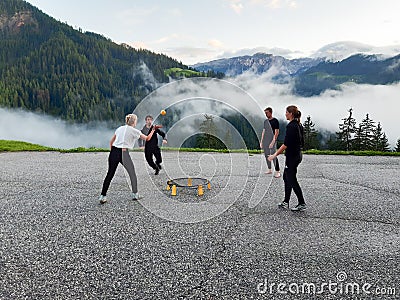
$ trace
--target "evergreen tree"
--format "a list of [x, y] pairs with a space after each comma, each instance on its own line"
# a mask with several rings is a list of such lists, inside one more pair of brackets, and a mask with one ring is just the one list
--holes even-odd
[[363, 147], [363, 131], [362, 124], [359, 124], [355, 131], [355, 135], [353, 140], [352, 143], [352, 150], [364, 150]]
[[339, 132], [337, 132], [337, 139], [339, 142], [339, 148], [342, 150], [346, 150], [348, 151], [352, 149], [353, 135], [355, 133], [356, 129], [356, 121], [353, 117], [353, 109], [351, 108], [347, 111], [349, 112], [349, 116], [347, 117], [342, 119], [343, 123], [339, 124]]
[[315, 125], [311, 120], [311, 116], [307, 116], [306, 120], [303, 124], [304, 130], [304, 150], [313, 149], [319, 149], [319, 142], [317, 138], [318, 134], [318, 132], [315, 128], [314, 129]]
[[393, 150], [396, 152], [400, 152], [400, 137], [397, 141], [396, 148]]
[[389, 151], [390, 149], [389, 145], [388, 140], [385, 133], [383, 131], [380, 123], [379, 121], [374, 131], [373, 144], [374, 150], [379, 151]]
[[204, 114], [205, 120], [201, 123], [199, 127], [199, 131], [202, 132], [197, 136], [196, 143], [196, 147], [198, 148], [221, 149], [226, 149], [225, 145], [221, 142], [221, 140], [217, 138], [218, 134], [218, 129], [214, 121], [214, 117], [206, 114]]
[[388, 140], [388, 139], [385, 133], [384, 132], [381, 138], [379, 151], [389, 152], [390, 150], [390, 146]]
[[374, 142], [374, 136], [376, 129], [375, 123], [371, 118], [370, 120], [369, 114], [366, 114], [366, 116], [360, 123], [359, 129], [360, 129], [357, 133], [357, 138], [359, 142], [359, 149], [357, 150], [374, 150], [375, 147]]

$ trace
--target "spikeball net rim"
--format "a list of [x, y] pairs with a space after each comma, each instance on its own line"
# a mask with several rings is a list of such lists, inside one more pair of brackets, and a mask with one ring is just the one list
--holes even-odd
[[[210, 182], [208, 179], [199, 177], [180, 177], [178, 178], [170, 179], [167, 181], [167, 185], [170, 186], [171, 186], [175, 185], [176, 187], [193, 189], [197, 189], [199, 185], [204, 185], [206, 186], [211, 183]], [[189, 180], [191, 180], [192, 184], [190, 186], [189, 184]], [[183, 182], [186, 182], [186, 184], [181, 183]], [[195, 181], [200, 181], [200, 183], [198, 182]]]

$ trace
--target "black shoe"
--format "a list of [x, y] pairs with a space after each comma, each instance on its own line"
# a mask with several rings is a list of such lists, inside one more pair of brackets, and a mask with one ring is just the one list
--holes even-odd
[[155, 170], [155, 175], [158, 175], [160, 171], [160, 170], [157, 166]]

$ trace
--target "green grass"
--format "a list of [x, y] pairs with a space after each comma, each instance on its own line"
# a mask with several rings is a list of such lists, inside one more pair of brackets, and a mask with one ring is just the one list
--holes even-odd
[[304, 151], [305, 154], [318, 155], [344, 155], [363, 156], [400, 156], [400, 152], [392, 152], [372, 151], [343, 151], [323, 150], [316, 150], [312, 149], [314, 150], [308, 150]]
[[164, 70], [164, 74], [167, 76], [182, 77], [190, 77], [201, 76], [201, 74], [202, 73], [191, 70], [178, 68], [172, 68]]
[[[89, 147], [91, 148], [80, 147], [68, 149], [63, 149], [48, 147], [21, 141], [4, 140], [0, 140], [0, 152], [39, 151], [55, 151], [65, 153], [73, 153], [96, 152], [108, 152], [109, 148], [103, 148]], [[320, 150], [308, 150], [303, 152], [304, 154], [315, 155], [342, 155], [365, 156], [400, 156], [400, 152], [391, 152], [369, 151], [342, 151]], [[225, 153], [238, 153], [259, 154], [263, 152], [261, 150], [233, 149], [234, 150], [220, 149], [192, 148], [182, 148], [162, 147], [162, 151], [170, 151], [193, 152], [202, 152]], [[138, 148], [135, 148], [130, 151], [144, 151]]]
[[191, 152], [204, 152], [223, 153], [246, 153], [257, 154], [261, 153], [261, 150], [254, 150], [248, 149], [250, 150], [242, 149], [234, 149], [230, 150], [226, 149], [219, 149], [199, 148], [178, 148], [166, 147], [162, 147], [163, 152], [164, 151], [172, 151]]
[[87, 148], [83, 147], [76, 147], [78, 148], [64, 149], [58, 149], [59, 152], [66, 153], [75, 153], [92, 152], [109, 152], [110, 150], [111, 149], [101, 148], [91, 147]]
[[58, 149], [53, 148], [39, 145], [20, 141], [4, 140], [0, 140], [0, 152], [8, 152], [29, 151], [58, 151]]

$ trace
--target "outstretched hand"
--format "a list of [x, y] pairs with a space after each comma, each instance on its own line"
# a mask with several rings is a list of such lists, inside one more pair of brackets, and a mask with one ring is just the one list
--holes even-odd
[[154, 130], [156, 130], [163, 127], [162, 125], [154, 125], [153, 129], [154, 127]]

